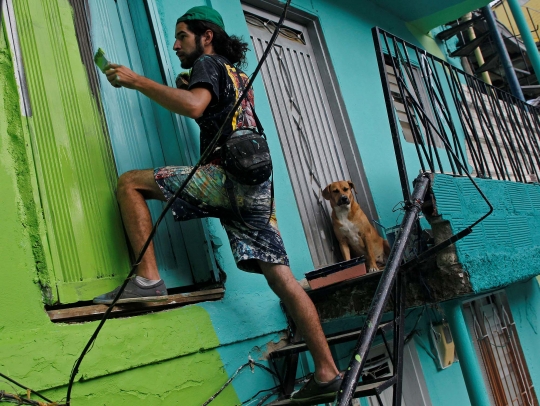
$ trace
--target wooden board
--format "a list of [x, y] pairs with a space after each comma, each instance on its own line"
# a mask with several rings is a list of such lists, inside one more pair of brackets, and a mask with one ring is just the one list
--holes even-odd
[[[111, 317], [120, 317], [163, 310], [204, 301], [219, 300], [224, 297], [224, 288], [212, 289], [194, 292], [169, 295], [169, 300], [160, 302], [134, 303], [116, 305], [111, 313]], [[69, 308], [52, 310], [47, 311], [52, 322], [78, 322], [92, 320], [101, 318], [109, 306], [100, 304]]]

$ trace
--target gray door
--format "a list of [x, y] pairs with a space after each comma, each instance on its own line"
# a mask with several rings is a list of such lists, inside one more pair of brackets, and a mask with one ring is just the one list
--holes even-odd
[[[334, 181], [352, 179], [356, 187], [362, 191], [362, 196], [366, 195], [360, 173], [361, 165], [342, 116], [336, 119], [332, 111], [336, 109], [334, 99], [330, 104], [329, 97], [338, 98], [333, 89], [328, 89], [328, 78], [323, 78], [318, 64], [317, 53], [312, 46], [309, 36], [310, 32], [306, 27], [286, 20], [277, 40], [261, 71], [266, 90], [269, 97], [282, 148], [314, 264], [317, 268], [340, 261], [341, 255], [335, 244], [330, 218], [331, 209], [327, 201], [322, 198], [321, 191], [328, 184]], [[260, 59], [271, 37], [277, 17], [244, 5], [248, 25], [256, 56]], [[365, 209], [369, 218], [373, 218], [374, 211]], [[328, 72], [328, 66], [324, 65], [324, 71]]]

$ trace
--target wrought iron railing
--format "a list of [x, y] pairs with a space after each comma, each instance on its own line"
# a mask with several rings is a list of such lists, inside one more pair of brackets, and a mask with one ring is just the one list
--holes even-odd
[[[408, 197], [408, 185], [407, 168], [415, 173], [419, 170], [460, 175], [470, 174], [477, 177], [522, 182], [537, 182], [540, 171], [540, 127], [539, 110], [503, 91], [485, 83], [422, 49], [378, 28], [373, 28], [373, 34], [392, 134], [404, 195]], [[411, 154], [417, 156], [417, 160], [411, 158]]]

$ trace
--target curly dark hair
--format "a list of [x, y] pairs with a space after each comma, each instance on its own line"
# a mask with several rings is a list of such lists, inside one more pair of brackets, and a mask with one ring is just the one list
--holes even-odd
[[230, 36], [222, 29], [218, 26], [210, 22], [199, 20], [187, 20], [189, 21], [184, 21], [190, 31], [194, 33], [196, 38], [197, 43], [199, 43], [201, 36], [208, 30], [213, 31], [213, 38], [212, 42], [215, 53], [223, 56], [228, 59], [231, 63], [239, 68], [244, 68], [247, 66], [246, 53], [249, 48], [247, 43], [243, 41], [243, 38], [234, 35]]

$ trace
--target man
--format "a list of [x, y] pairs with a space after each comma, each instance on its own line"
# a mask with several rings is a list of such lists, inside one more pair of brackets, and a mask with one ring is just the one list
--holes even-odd
[[[224, 187], [225, 172], [221, 166], [218, 153], [213, 153], [196, 173], [172, 208], [176, 221], [210, 216], [219, 218], [226, 229], [237, 265], [242, 270], [264, 274], [272, 289], [284, 303], [311, 351], [315, 365], [314, 378], [292, 396], [296, 403], [321, 403], [332, 400], [341, 383], [341, 378], [334, 363], [313, 304], [291, 273], [287, 256], [278, 228], [270, 191], [270, 180], [255, 186], [242, 185], [232, 180], [244, 221], [257, 226], [259, 230], [253, 231], [243, 225], [233, 214]], [[112, 86], [135, 89], [171, 111], [195, 119], [200, 127], [201, 151], [204, 151], [222, 124], [247, 83], [247, 76], [237, 67], [244, 63], [247, 44], [237, 37], [227, 35], [220, 14], [211, 8], [203, 6], [192, 8], [178, 19], [175, 34], [176, 40], [173, 48], [185, 69], [192, 69], [187, 89], [167, 87], [142, 76], [121, 65], [110, 64], [105, 72]], [[134, 252], [139, 253], [152, 229], [152, 220], [146, 203], [147, 199], [169, 200], [190, 172], [191, 167], [164, 167], [155, 169], [129, 171], [119, 178], [117, 196], [126, 231]], [[167, 297], [165, 284], [160, 278], [151, 244], [137, 269], [137, 275], [129, 281], [119, 302], [162, 300]], [[220, 141], [237, 129], [256, 127], [252, 112], [254, 100], [251, 89], [244, 102], [226, 125]], [[93, 299], [95, 303], [111, 304], [118, 289]]]

